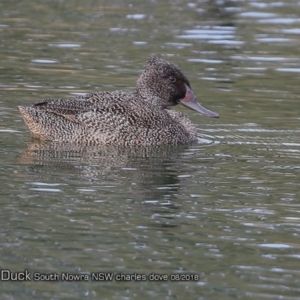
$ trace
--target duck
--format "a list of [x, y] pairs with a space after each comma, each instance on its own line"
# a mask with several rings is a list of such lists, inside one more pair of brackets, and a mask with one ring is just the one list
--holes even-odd
[[135, 92], [129, 92], [121, 90], [111, 91], [101, 91], [73, 97], [57, 99], [49, 98], [38, 101], [28, 107], [17, 106], [33, 138], [45, 141], [50, 141], [62, 143], [71, 143], [83, 145], [116, 145], [120, 146], [137, 145], [141, 146], [171, 144], [176, 145], [187, 144], [198, 140], [196, 127], [186, 115], [179, 111], [171, 109], [171, 107], [180, 104], [203, 115], [214, 118], [219, 118], [218, 114], [207, 109], [199, 103], [191, 87], [189, 80], [175, 64], [156, 56], [150, 56], [146, 63], [143, 71], [137, 81]]

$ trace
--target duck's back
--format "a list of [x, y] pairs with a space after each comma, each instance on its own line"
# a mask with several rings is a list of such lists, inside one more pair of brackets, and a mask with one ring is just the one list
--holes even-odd
[[140, 98], [135, 94], [122, 91], [115, 91], [113, 92], [102, 92], [66, 99], [47, 99], [37, 102], [29, 107], [18, 107], [25, 121], [33, 136], [41, 139], [90, 145], [103, 144], [126, 145], [146, 145], [169, 144], [182, 144], [196, 140], [196, 130], [188, 119], [181, 113], [162, 108]]

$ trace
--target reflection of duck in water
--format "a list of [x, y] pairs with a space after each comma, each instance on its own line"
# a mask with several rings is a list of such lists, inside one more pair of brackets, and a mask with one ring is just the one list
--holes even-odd
[[148, 145], [171, 144], [184, 144], [197, 140], [196, 128], [186, 116], [180, 112], [167, 109], [171, 106], [181, 104], [210, 117], [218, 117], [218, 114], [208, 110], [201, 106], [194, 95], [188, 80], [178, 67], [167, 61], [154, 57], [150, 57], [146, 64], [145, 69], [137, 82], [136, 93], [131, 93], [120, 91], [94, 93], [67, 99], [47, 99], [39, 101], [29, 107], [18, 107], [33, 137], [40, 139], [88, 145]]
[[[140, 225], [146, 226], [165, 227], [177, 226], [176, 216], [181, 212], [182, 201], [182, 194], [187, 187], [187, 179], [178, 175], [186, 175], [190, 165], [191, 155], [196, 152], [198, 157], [199, 152], [207, 153], [205, 145], [166, 145], [141, 147], [135, 146], [88, 146], [63, 143], [57, 143], [32, 140], [19, 158], [18, 163], [27, 166], [20, 169], [16, 176], [22, 177], [28, 183], [23, 191], [25, 195], [42, 194], [39, 199], [49, 200], [48, 194], [51, 189], [57, 189], [61, 191], [58, 203], [53, 205], [71, 206], [70, 211], [84, 213], [88, 212], [100, 216], [112, 213], [111, 217], [118, 217], [121, 211], [131, 214], [134, 211], [141, 213], [151, 214], [147, 220]], [[194, 170], [190, 170], [192, 175]]]
[[[130, 189], [141, 199], [160, 199], [166, 192], [177, 191], [180, 187], [180, 169], [171, 166], [181, 165], [185, 161], [190, 159], [190, 154], [185, 155], [185, 152], [192, 146], [184, 145], [179, 145], [175, 147], [172, 145], [148, 146], [111, 146], [109, 145], [100, 147], [94, 146], [77, 145], [65, 143], [55, 143], [36, 140], [32, 140], [19, 158], [18, 162], [22, 164], [26, 164], [30, 170], [30, 174], [26, 173], [26, 177], [30, 176], [30, 182], [48, 182], [53, 180], [57, 184], [57, 178], [61, 178], [61, 182], [73, 185], [77, 178], [84, 178], [87, 186], [92, 187], [96, 186], [96, 189], [109, 186], [119, 187], [120, 193], [124, 193], [124, 189]], [[167, 189], [159, 189], [167, 186]], [[79, 184], [83, 185], [81, 180]]]

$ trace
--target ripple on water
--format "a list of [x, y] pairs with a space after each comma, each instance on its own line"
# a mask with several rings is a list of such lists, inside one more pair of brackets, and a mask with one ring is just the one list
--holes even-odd
[[257, 18], [269, 18], [278, 16], [278, 15], [274, 13], [260, 12], [244, 12], [240, 13], [241, 18], [242, 17]]
[[266, 248], [281, 249], [285, 249], [292, 248], [292, 246], [284, 244], [276, 243], [267, 243], [263, 244], [258, 244], [258, 246]]
[[281, 72], [289, 72], [296, 73], [300, 73], [300, 68], [277, 68], [276, 71]]
[[195, 29], [190, 30], [186, 30], [184, 35], [180, 35], [176, 36], [177, 38], [184, 39], [194, 39], [198, 40], [198, 39], [207, 41], [209, 43], [216, 43], [225, 44], [229, 43], [236, 44], [241, 44], [244, 42], [240, 41], [235, 41], [235, 28], [230, 26], [204, 26], [202, 27], [198, 27]]
[[30, 188], [30, 190], [42, 192], [55, 192], [55, 193], [59, 192], [63, 192], [63, 191], [59, 189], [43, 188]]
[[61, 48], [80, 48], [81, 46], [80, 44], [72, 43], [61, 43], [57, 44], [49, 44], [49, 46]]
[[145, 14], [130, 14], [126, 16], [127, 19], [140, 20], [144, 19], [146, 16]]
[[149, 43], [145, 41], [133, 41], [133, 44], [136, 45], [141, 46], [146, 45]]
[[300, 18], [272, 18], [268, 19], [264, 19], [258, 20], [259, 23], [264, 24], [289, 24], [300, 23]]
[[7, 129], [0, 129], [0, 134], [1, 132], [4, 133], [16, 133], [21, 132], [17, 130]]
[[197, 62], [204, 63], [215, 64], [219, 64], [224, 62], [221, 60], [204, 59], [200, 59], [196, 58], [194, 59], [192, 58], [187, 60], [190, 62]]
[[288, 29], [281, 29], [281, 32], [291, 34], [300, 34], [300, 28], [292, 28]]
[[180, 49], [187, 47], [189, 47], [193, 45], [194, 44], [188, 43], [180, 43], [172, 42], [171, 42], [164, 43], [168, 46], [173, 47]]
[[287, 61], [294, 60], [294, 59], [283, 57], [265, 56], [247, 56], [236, 55], [229, 57], [232, 59], [241, 60], [258, 61], [262, 61], [269, 62], [267, 61], [274, 62]]
[[280, 7], [289, 5], [289, 3], [279, 2], [272, 2], [270, 3], [249, 1], [249, 5], [254, 7], [261, 8], [276, 7]]
[[52, 187], [63, 186], [67, 184], [58, 183], [54, 183], [36, 182], [28, 182], [27, 184], [33, 185], [38, 187], [33, 187], [28, 189], [30, 190], [42, 192], [50, 192], [57, 193], [64, 192], [60, 189], [56, 188], [50, 188]]
[[286, 38], [274, 37], [276, 38], [270, 37], [267, 37], [263, 38], [256, 38], [256, 40], [260, 42], [273, 43], [288, 43], [294, 41], [294, 39]]
[[42, 64], [54, 64], [58, 62], [57, 60], [43, 59], [32, 59], [31, 62]]

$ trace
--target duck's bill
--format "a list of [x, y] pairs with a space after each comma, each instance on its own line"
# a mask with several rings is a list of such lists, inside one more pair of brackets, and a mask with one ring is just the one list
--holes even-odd
[[219, 115], [216, 113], [207, 109], [200, 104], [194, 94], [192, 90], [187, 86], [186, 87], [186, 93], [184, 98], [182, 99], [180, 99], [180, 104], [189, 108], [196, 111], [197, 112], [206, 116], [215, 118], [219, 118]]

